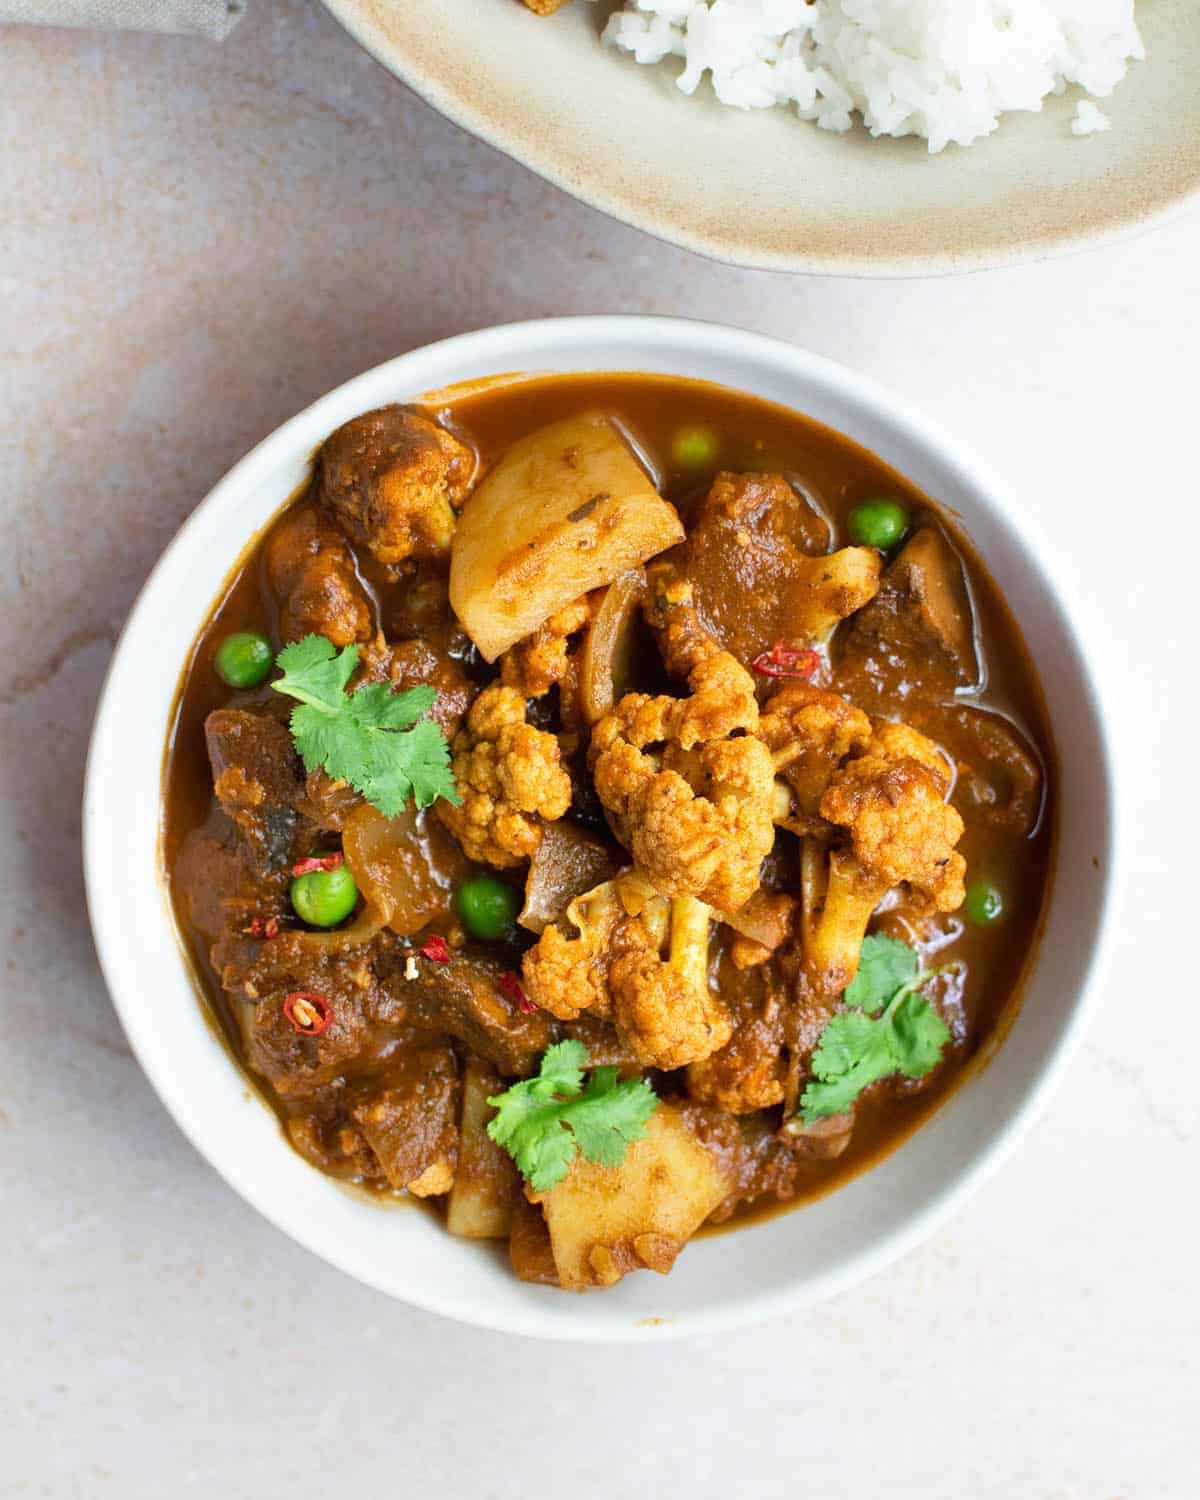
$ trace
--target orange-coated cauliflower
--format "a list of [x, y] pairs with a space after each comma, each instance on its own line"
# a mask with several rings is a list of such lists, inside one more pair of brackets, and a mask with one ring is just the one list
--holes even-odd
[[914, 761], [927, 769], [937, 782], [940, 790], [944, 795], [952, 788], [953, 770], [945, 755], [932, 740], [908, 724], [894, 721], [875, 720], [872, 727], [869, 744], [866, 748], [866, 754], [897, 763], [906, 759]]
[[[616, 1029], [643, 1065], [671, 1070], [704, 1059], [728, 1043], [732, 1029], [728, 1015], [708, 986], [708, 945], [711, 911], [705, 903], [687, 895], [671, 899], [669, 915], [659, 912], [658, 929], [654, 930], [654, 912], [644, 914], [640, 924], [651, 934], [652, 946], [629, 946], [616, 957], [608, 973]], [[665, 960], [658, 951], [665, 935], [668, 947]], [[665, 914], [667, 933], [661, 933]]]
[[544, 697], [556, 684], [559, 689], [559, 711], [564, 728], [576, 730], [579, 724], [580, 654], [577, 643], [571, 641], [590, 624], [604, 590], [600, 590], [582, 596], [553, 615], [535, 632], [509, 649], [501, 658], [501, 682], [518, 690], [527, 699]]
[[735, 911], [758, 889], [761, 861], [773, 846], [773, 766], [769, 750], [756, 736], [758, 712], [752, 677], [728, 653], [718, 653], [700, 662], [689, 675], [690, 696], [682, 699], [629, 694], [594, 728], [590, 756], [597, 794], [640, 871], [667, 897], [690, 895], [723, 911]]
[[738, 1025], [724, 1048], [709, 1057], [689, 1066], [687, 1073], [687, 1092], [691, 1099], [736, 1114], [748, 1114], [780, 1104], [785, 1098], [785, 1065], [782, 1032], [775, 1015], [756, 1015]]
[[[575, 898], [567, 907], [564, 924], [549, 923], [537, 944], [525, 953], [522, 972], [529, 997], [538, 1006], [560, 1020], [573, 1021], [584, 1011], [609, 1020], [613, 1014], [607, 976], [616, 936], [630, 918], [635, 918], [656, 895], [650, 887], [634, 887], [632, 872], [627, 872]], [[569, 936], [564, 927], [568, 923], [579, 935]]]
[[965, 860], [954, 848], [963, 833], [963, 819], [944, 800], [951, 783], [951, 771], [935, 745], [907, 725], [878, 723], [863, 753], [851, 759], [835, 773], [820, 800], [820, 816], [836, 828], [849, 830], [851, 844], [826, 853], [816, 839], [806, 840], [803, 858], [804, 912], [804, 970], [810, 988], [827, 996], [841, 993], [857, 973], [859, 954], [870, 918], [885, 894], [896, 885], [907, 884], [943, 913], [957, 909], [964, 897]]
[[873, 737], [864, 754], [850, 761], [834, 777], [820, 804], [820, 814], [830, 822], [850, 828], [856, 858], [863, 871], [890, 886], [906, 882], [927, 894], [938, 911], [954, 911], [964, 899], [965, 858], [954, 849], [964, 830], [962, 817], [943, 800], [950, 782], [944, 760], [929, 740], [904, 725], [887, 725]]
[[840, 695], [801, 681], [784, 686], [771, 697], [762, 712], [758, 733], [772, 753], [776, 775], [784, 782], [788, 794], [776, 810], [776, 821], [801, 836], [820, 830], [820, 800], [846, 756], [866, 748], [872, 733], [869, 717]]
[[437, 804], [438, 814], [471, 859], [503, 868], [514, 866], [531, 857], [541, 840], [543, 823], [563, 817], [571, 802], [572, 788], [569, 776], [561, 764], [561, 751], [556, 737], [526, 723], [524, 698], [514, 687], [492, 685], [478, 695], [452, 745], [452, 766], [461, 800], [457, 807], [443, 800]]
[[396, 404], [363, 414], [338, 428], [322, 446], [318, 457], [319, 495], [352, 540], [368, 547], [381, 562], [395, 564], [409, 557], [435, 557], [447, 555], [456, 522], [455, 510], [465, 499], [476, 469], [475, 454], [464, 444], [430, 419]]
[[724, 1046], [732, 1032], [729, 1017], [708, 986], [708, 944], [712, 915], [708, 905], [685, 895], [667, 901], [637, 872], [629, 871], [579, 897], [568, 908], [567, 917], [579, 936], [570, 936], [553, 924], [524, 958], [523, 977], [531, 1000], [561, 1020], [574, 1020], [583, 1010], [612, 1020], [622, 1041], [644, 1066], [672, 1069], [703, 1059]]

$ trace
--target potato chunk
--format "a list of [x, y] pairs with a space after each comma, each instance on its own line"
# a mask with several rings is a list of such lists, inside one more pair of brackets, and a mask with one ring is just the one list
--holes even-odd
[[593, 413], [565, 419], [539, 430], [512, 445], [472, 493], [462, 512], [451, 551], [450, 597], [454, 610], [485, 659], [491, 661], [571, 602], [679, 542], [685, 534], [674, 507], [660, 497], [623, 437], [606, 415]]
[[504, 1086], [494, 1068], [472, 1057], [465, 1066], [457, 1171], [447, 1204], [447, 1229], [452, 1235], [474, 1239], [504, 1239], [509, 1236], [513, 1201], [518, 1193], [518, 1173], [509, 1155], [486, 1135], [487, 1122], [495, 1112], [487, 1099], [501, 1092]]
[[571, 1290], [613, 1284], [629, 1271], [644, 1267], [666, 1274], [685, 1243], [733, 1188], [717, 1162], [690, 1131], [678, 1109], [663, 1102], [647, 1122], [647, 1136], [630, 1147], [620, 1168], [606, 1168], [577, 1157], [565, 1179], [538, 1199], [543, 1206], [560, 1285]]

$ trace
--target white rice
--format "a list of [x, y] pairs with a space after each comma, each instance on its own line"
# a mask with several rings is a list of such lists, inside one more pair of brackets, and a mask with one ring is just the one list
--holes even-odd
[[[1134, 0], [811, 0], [627, 0], [606, 24], [605, 40], [648, 65], [673, 55], [685, 61], [677, 86], [691, 95], [707, 73], [721, 103], [745, 109], [787, 105], [827, 130], [848, 131], [857, 112], [873, 135], [925, 136], [933, 153], [952, 143], [967, 146], [995, 129], [1006, 111], [1039, 111], [1045, 98], [1074, 85], [1094, 97], [1107, 97], [1125, 75], [1128, 62], [1145, 56], [1134, 18]], [[1078, 113], [1072, 127], [1078, 135], [1107, 127], [1107, 119], [1098, 111]]]
[[1095, 104], [1082, 99], [1078, 102], [1071, 128], [1074, 134], [1081, 136], [1111, 130], [1111, 121]]

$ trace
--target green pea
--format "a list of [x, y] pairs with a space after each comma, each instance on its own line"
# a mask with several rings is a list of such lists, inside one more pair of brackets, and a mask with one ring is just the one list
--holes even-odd
[[888, 550], [898, 544], [908, 530], [908, 514], [904, 507], [895, 501], [883, 498], [874, 498], [854, 508], [849, 517], [849, 530], [851, 539], [856, 545]]
[[963, 909], [966, 919], [974, 925], [985, 926], [997, 921], [1004, 913], [1004, 901], [1000, 890], [991, 882], [982, 879], [973, 882], [967, 889]]
[[327, 928], [337, 925], [353, 911], [358, 897], [358, 890], [353, 876], [347, 866], [343, 865], [330, 871], [315, 871], [294, 878], [291, 883], [290, 896], [293, 907], [302, 920], [312, 926]]
[[719, 446], [718, 434], [711, 428], [703, 425], [679, 429], [672, 442], [672, 461], [678, 469], [697, 469], [714, 466]]
[[239, 631], [226, 636], [215, 653], [214, 666], [218, 674], [229, 686], [237, 688], [252, 688], [261, 684], [270, 672], [273, 661], [273, 651], [267, 638], [259, 632]]
[[488, 940], [501, 938], [513, 926], [519, 906], [518, 892], [511, 886], [491, 875], [479, 875], [469, 879], [459, 886], [455, 894], [455, 903], [459, 914], [470, 933], [477, 938]]

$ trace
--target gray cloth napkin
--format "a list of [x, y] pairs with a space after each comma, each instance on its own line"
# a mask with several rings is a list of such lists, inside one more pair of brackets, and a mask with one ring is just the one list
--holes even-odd
[[200, 35], [215, 40], [222, 40], [239, 21], [244, 7], [244, 0], [0, 0], [0, 24], [29, 24], [86, 28], [139, 30]]

